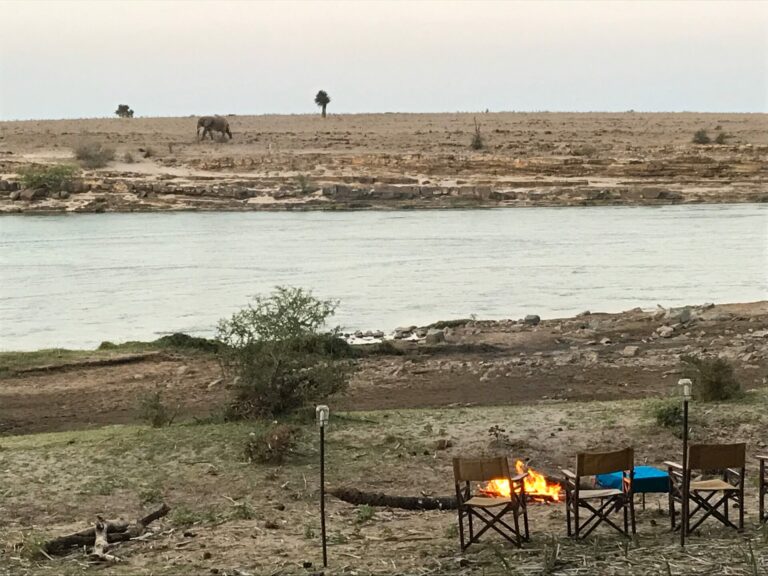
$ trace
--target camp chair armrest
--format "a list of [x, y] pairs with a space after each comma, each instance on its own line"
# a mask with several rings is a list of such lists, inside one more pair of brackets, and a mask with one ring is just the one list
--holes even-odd
[[683, 470], [683, 466], [675, 462], [669, 461], [665, 461], [663, 464], [667, 466], [671, 469], [675, 469], [680, 471], [681, 473]]
[[522, 481], [528, 476], [528, 472], [523, 472], [525, 473], [518, 474], [514, 476], [510, 477], [511, 482], [516, 483], [518, 483]]
[[755, 457], [759, 460], [768, 461], [768, 454], [760, 454]]
[[726, 480], [731, 483], [739, 483], [741, 479], [741, 474], [740, 470], [738, 470], [731, 468], [726, 468], [725, 471]]
[[569, 484], [575, 486], [577, 481], [577, 476], [571, 471], [566, 469], [562, 469], [561, 471], [565, 477], [566, 479], [567, 484]]

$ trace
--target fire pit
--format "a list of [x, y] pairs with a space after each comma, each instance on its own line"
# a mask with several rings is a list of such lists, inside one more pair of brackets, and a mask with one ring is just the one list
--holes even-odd
[[[527, 472], [528, 476], [524, 480], [524, 488], [527, 498], [532, 501], [541, 502], [557, 502], [561, 501], [561, 495], [562, 487], [560, 483], [548, 480], [547, 477], [531, 468], [527, 467], [522, 460], [517, 459], [515, 462], [515, 469], [518, 474], [522, 474]], [[493, 479], [484, 486], [479, 489], [480, 493], [493, 497], [510, 497], [510, 487], [509, 482], [505, 479]]]

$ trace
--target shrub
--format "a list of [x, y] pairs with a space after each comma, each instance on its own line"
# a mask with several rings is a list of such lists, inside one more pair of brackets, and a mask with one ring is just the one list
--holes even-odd
[[82, 142], [74, 150], [75, 155], [84, 167], [91, 169], [104, 167], [115, 158], [115, 149], [97, 142]]
[[741, 385], [736, 378], [732, 365], [722, 358], [705, 358], [693, 356], [682, 356], [681, 359], [684, 365], [683, 376], [689, 378], [693, 381], [693, 391], [696, 398], [703, 401], [716, 401], [736, 398], [742, 395]]
[[719, 132], [715, 138], [714, 142], [720, 145], [725, 144], [727, 140], [728, 136], [725, 132]]
[[178, 409], [172, 411], [163, 401], [162, 394], [159, 390], [155, 392], [147, 394], [141, 397], [139, 404], [139, 413], [140, 419], [153, 427], [158, 428], [171, 425], [177, 415]]
[[287, 456], [294, 451], [298, 436], [298, 428], [287, 424], [273, 424], [261, 432], [251, 432], [245, 446], [245, 455], [248, 461], [263, 464], [282, 464]]
[[484, 141], [478, 123], [475, 117], [474, 122], [475, 128], [472, 140], [470, 146], [474, 150], [480, 150], [484, 148]]
[[220, 321], [218, 326], [219, 358], [224, 374], [235, 383], [235, 396], [227, 414], [232, 419], [271, 416], [291, 412], [343, 390], [348, 382], [351, 367], [347, 359], [352, 354], [349, 345], [338, 337], [338, 327], [325, 334], [319, 332], [336, 308], [336, 302], [316, 299], [312, 293], [299, 288], [277, 287], [270, 296], [256, 296], [251, 304], [234, 314], [230, 319]]
[[48, 166], [29, 166], [21, 169], [20, 173], [22, 184], [27, 188], [45, 188], [51, 191], [58, 191], [64, 189], [69, 186], [78, 172], [78, 168], [70, 165], [52, 165]]
[[698, 144], [710, 144], [711, 140], [705, 129], [701, 129], [696, 131], [693, 137], [693, 143]]
[[682, 408], [679, 402], [673, 401], [663, 401], [665, 402], [660, 402], [653, 407], [653, 415], [657, 424], [665, 428], [680, 428], [683, 424], [683, 417]]
[[130, 164], [135, 162], [135, 160], [133, 156], [130, 152], [125, 152], [123, 156], [123, 161]]

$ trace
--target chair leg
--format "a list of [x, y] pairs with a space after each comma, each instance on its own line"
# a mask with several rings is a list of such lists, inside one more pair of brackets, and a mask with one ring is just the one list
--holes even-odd
[[459, 528], [460, 544], [462, 553], [465, 549], [465, 541], [464, 532], [463, 517], [462, 513], [461, 508], [459, 508], [458, 517]]
[[675, 501], [672, 490], [671, 486], [668, 495], [668, 500], [669, 512], [671, 523], [671, 530], [674, 531], [676, 526], [676, 518]]
[[624, 530], [625, 534], [629, 535], [629, 525], [628, 510], [629, 506], [628, 497], [623, 504], [623, 512]]
[[[636, 533], [635, 509], [634, 506], [634, 498], [631, 498], [629, 503], [630, 507], [630, 517], [632, 534], [635, 535]], [[645, 498], [645, 494], [643, 494], [643, 499]]]
[[471, 511], [469, 511], [468, 514], [468, 526], [469, 540], [470, 544], [472, 542], [474, 538], [473, 521], [473, 515]]
[[739, 522], [738, 524], [739, 528], [739, 532], [743, 531], [744, 527], [744, 492], [743, 485], [739, 493]]
[[577, 497], [575, 500], [572, 495], [573, 508], [574, 520], [574, 533], [576, 538], [578, 539], [580, 530], [579, 523], [579, 503]]

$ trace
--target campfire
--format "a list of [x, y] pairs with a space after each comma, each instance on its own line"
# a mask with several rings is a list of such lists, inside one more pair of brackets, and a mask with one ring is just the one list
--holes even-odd
[[[528, 467], [520, 460], [515, 460], [515, 467], [517, 474], [528, 473], [528, 476], [524, 480], [525, 493], [531, 499], [535, 501], [546, 502], [559, 502], [561, 498], [561, 492], [562, 488], [559, 483], [550, 481], [542, 474]], [[510, 497], [510, 486], [508, 480], [504, 479], [493, 479], [480, 489], [481, 494], [493, 497]]]

